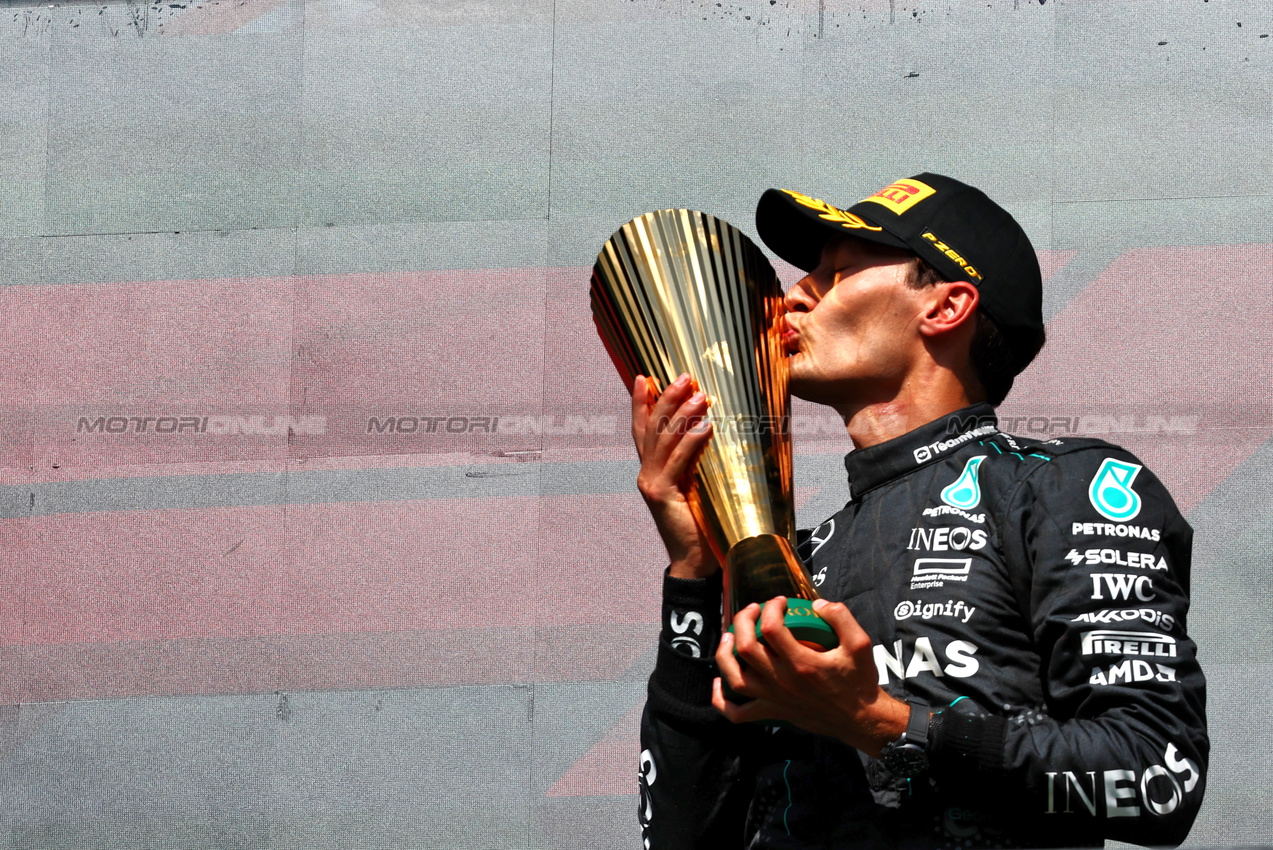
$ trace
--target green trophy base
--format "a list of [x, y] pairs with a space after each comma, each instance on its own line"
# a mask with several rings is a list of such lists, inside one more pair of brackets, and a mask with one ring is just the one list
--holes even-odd
[[[784, 616], [784, 624], [801, 643], [824, 651], [838, 647], [838, 637], [832, 627], [814, 611], [810, 600], [795, 598], [789, 598], [787, 602], [787, 610]], [[729, 701], [740, 705], [749, 702], [752, 698], [734, 693], [722, 677], [723, 696]], [[794, 728], [784, 721], [774, 720], [757, 721], [764, 725], [785, 728]], [[766, 643], [760, 631], [760, 617], [756, 619], [756, 637], [762, 644]], [[727, 629], [730, 633], [734, 632], [732, 624]], [[761, 606], [763, 614], [764, 602]]]
[[[784, 624], [798, 641], [807, 644], [812, 644], [823, 651], [835, 648], [838, 644], [838, 638], [833, 628], [814, 611], [810, 600], [789, 597], [787, 601], [787, 610], [784, 616]], [[756, 637], [763, 645], [765, 642], [760, 630], [760, 616], [756, 622]], [[734, 630], [732, 624], [726, 629], [732, 634]], [[767, 603], [761, 603], [761, 613]]]

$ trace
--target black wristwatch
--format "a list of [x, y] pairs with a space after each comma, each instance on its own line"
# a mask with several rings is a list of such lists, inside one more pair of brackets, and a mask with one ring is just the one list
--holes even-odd
[[908, 778], [921, 774], [928, 768], [929, 729], [931, 716], [930, 707], [922, 701], [913, 700], [909, 702], [911, 710], [906, 731], [896, 740], [887, 744], [881, 749], [880, 761], [895, 777]]

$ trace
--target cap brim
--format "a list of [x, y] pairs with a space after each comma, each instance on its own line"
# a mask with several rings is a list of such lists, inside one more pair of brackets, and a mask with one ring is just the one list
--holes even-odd
[[784, 191], [772, 188], [765, 191], [758, 204], [756, 212], [757, 233], [766, 246], [783, 260], [807, 272], [815, 268], [820, 261], [822, 249], [830, 239], [837, 236], [857, 238], [907, 250], [912, 250], [905, 242], [882, 229], [880, 223], [860, 216], [853, 216], [860, 221], [865, 221], [866, 227], [856, 225], [850, 220], [830, 220], [817, 210], [801, 203]]

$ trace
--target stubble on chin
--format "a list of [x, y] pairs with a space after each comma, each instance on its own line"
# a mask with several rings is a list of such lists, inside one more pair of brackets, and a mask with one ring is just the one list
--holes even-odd
[[827, 404], [819, 391], [822, 387], [819, 383], [797, 369], [793, 369], [789, 374], [788, 387], [792, 396], [812, 403]]

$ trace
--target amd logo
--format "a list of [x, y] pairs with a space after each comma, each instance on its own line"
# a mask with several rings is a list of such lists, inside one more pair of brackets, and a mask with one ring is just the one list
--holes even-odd
[[1151, 663], [1138, 659], [1127, 659], [1109, 665], [1107, 669], [1093, 668], [1088, 683], [1094, 686], [1117, 685], [1121, 683], [1144, 682], [1154, 680], [1162, 682], [1177, 682], [1175, 668], [1161, 663]]

